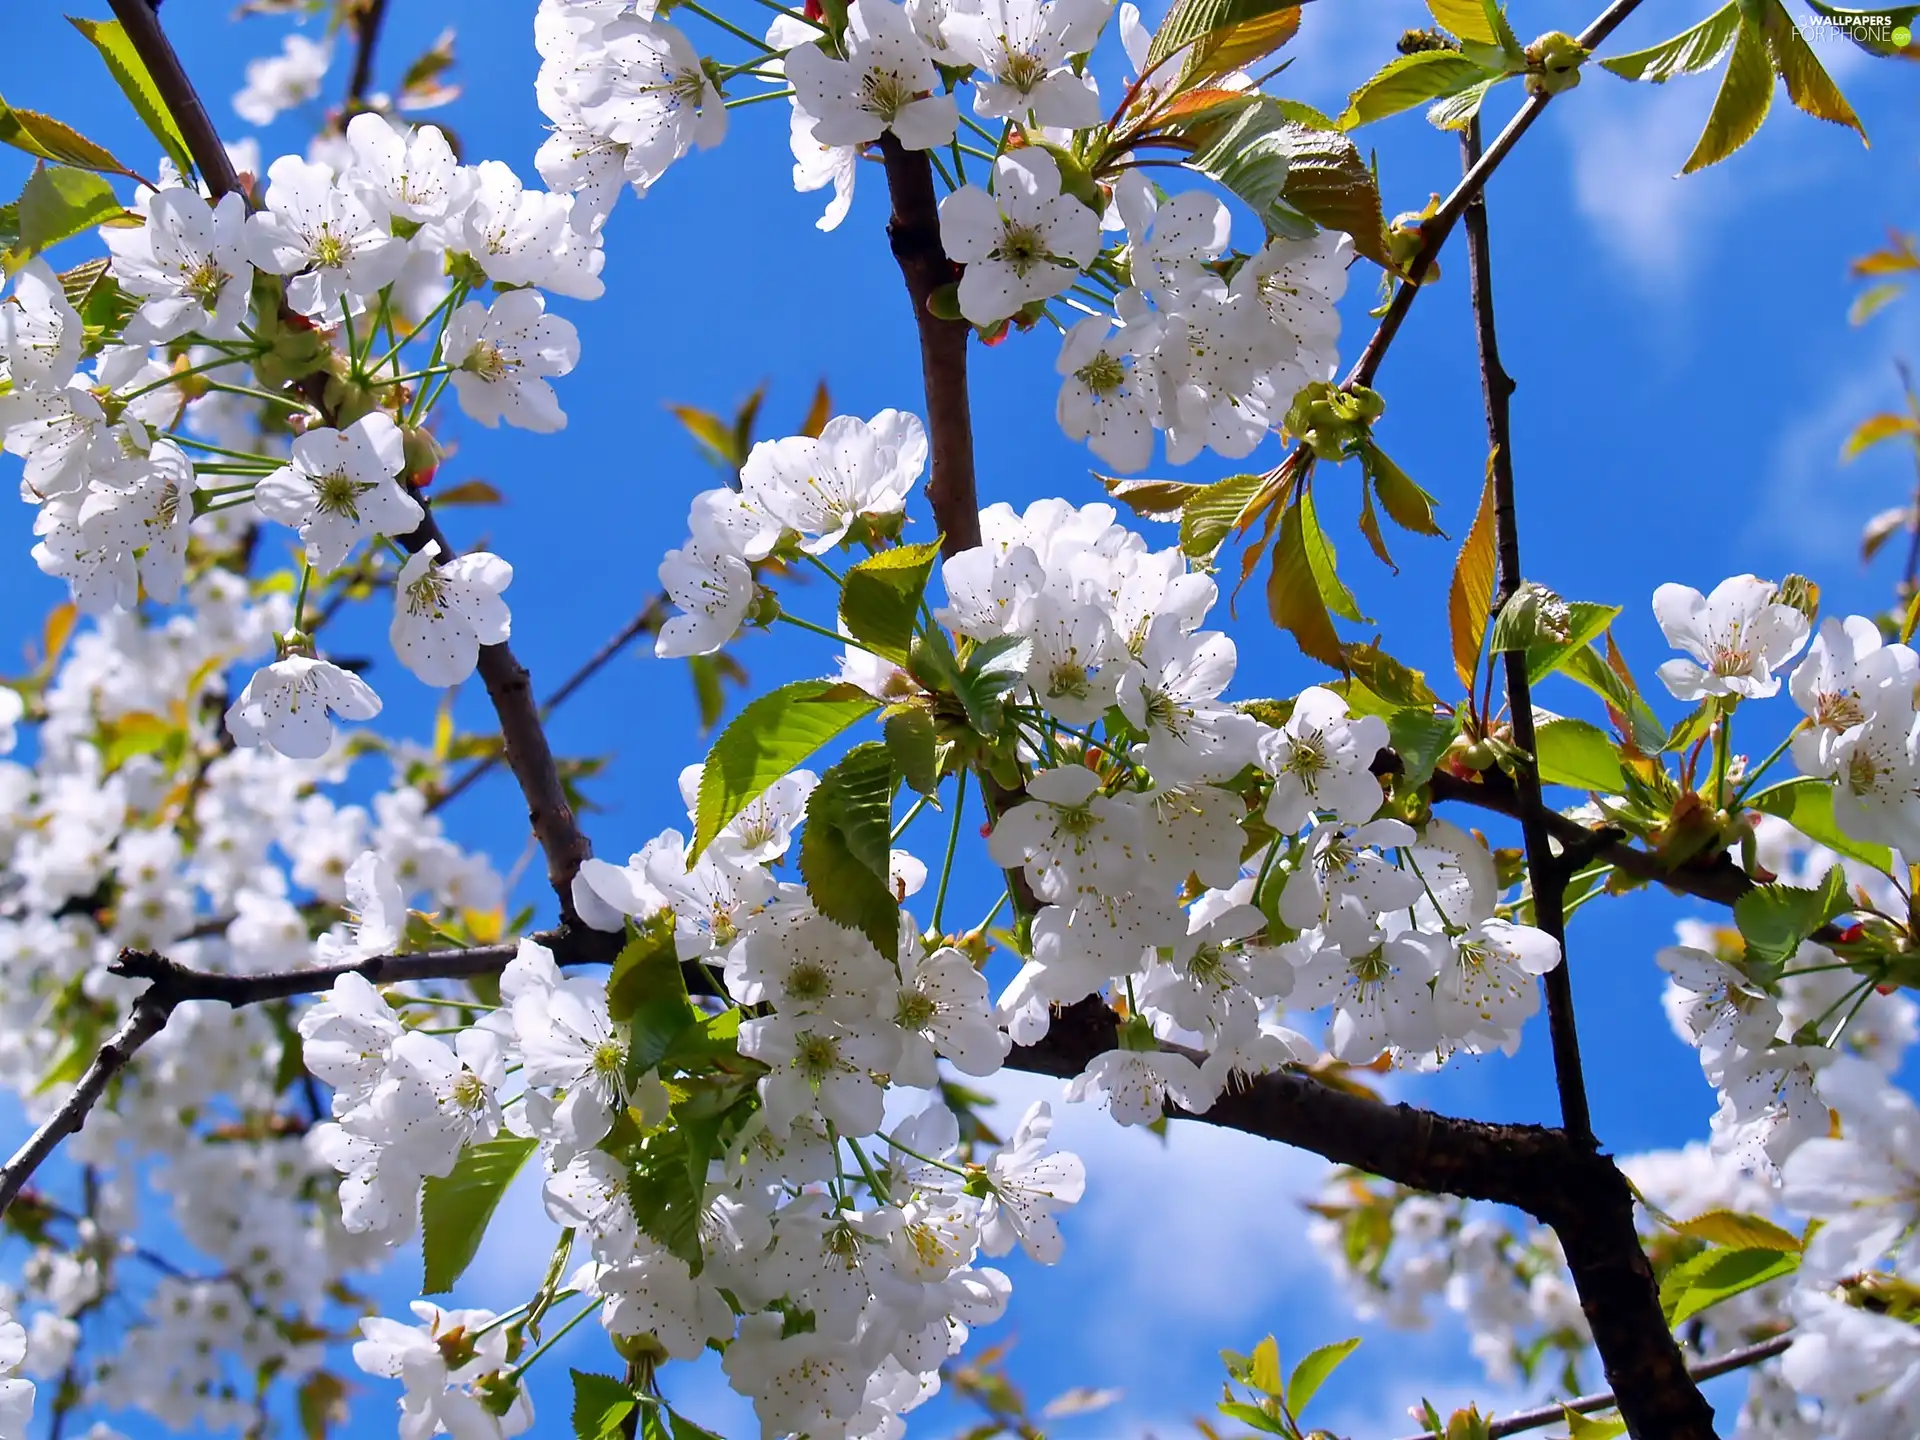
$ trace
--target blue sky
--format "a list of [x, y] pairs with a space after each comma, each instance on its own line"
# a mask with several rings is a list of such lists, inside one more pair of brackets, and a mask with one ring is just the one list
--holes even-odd
[[[1862, 571], [1854, 542], [1865, 516], [1904, 499], [1911, 472], [1891, 453], [1840, 466], [1838, 444], [1853, 422], [1895, 397], [1893, 358], [1920, 350], [1911, 309], [1850, 329], [1845, 264], [1913, 214], [1920, 127], [1909, 71], [1832, 46], [1821, 51], [1863, 116], [1875, 147], [1780, 105], [1756, 141], [1713, 172], [1676, 180], [1718, 80], [1634, 87], [1598, 71], [1551, 109], [1494, 180], [1490, 197], [1505, 364], [1517, 379], [1514, 446], [1527, 574], [1573, 597], [1624, 604], [1618, 636], [1644, 678], [1664, 654], [1646, 599], [1664, 579], [1708, 587], [1729, 572], [1814, 573], [1832, 610], [1882, 604], [1890, 575]], [[446, 516], [457, 543], [486, 539], [514, 563], [515, 646], [544, 690], [645, 602], [659, 555], [683, 534], [687, 497], [713, 482], [663, 402], [726, 408], [763, 380], [771, 433], [792, 429], [823, 376], [843, 414], [921, 406], [914, 332], [883, 232], [886, 209], [877, 167], [863, 167], [851, 219], [831, 236], [813, 229], [821, 198], [791, 192], [784, 106], [742, 109], [724, 146], [680, 164], [647, 201], [623, 200], [610, 224], [605, 299], [563, 306], [581, 327], [583, 363], [559, 388], [571, 425], [553, 438], [459, 426], [443, 484], [479, 475], [507, 493], [506, 509]], [[1445, 1323], [1422, 1337], [1377, 1335], [1351, 1325], [1302, 1242], [1296, 1202], [1315, 1188], [1319, 1161], [1239, 1136], [1184, 1126], [1165, 1144], [1075, 1109], [1057, 1133], [1089, 1158], [1089, 1198], [1068, 1224], [1068, 1258], [1049, 1272], [1016, 1261], [1014, 1311], [991, 1338], [1017, 1337], [1011, 1370], [1038, 1400], [1075, 1383], [1125, 1390], [1114, 1411], [1057, 1427], [1062, 1436], [1174, 1435], [1218, 1393], [1216, 1350], [1277, 1332], [1287, 1355], [1354, 1332], [1370, 1339], [1327, 1390], [1319, 1423], [1373, 1435], [1397, 1433], [1418, 1394], [1453, 1400], [1489, 1394]], [[1661, 1016], [1652, 954], [1681, 908], [1663, 896], [1582, 911], [1570, 942], [1597, 1128], [1607, 1146], [1625, 1152], [1704, 1135], [1712, 1098]], [[1457, 241], [1376, 382], [1389, 402], [1379, 442], [1442, 502], [1441, 522], [1458, 538], [1476, 496], [1486, 452]], [[674, 778], [702, 749], [680, 667], [638, 656], [620, 660], [554, 721], [557, 750], [612, 755], [589, 827], [601, 854], [619, 857], [680, 817]], [[1052, 419], [1054, 341], [1039, 332], [972, 355], [982, 499], [1099, 498], [1087, 454], [1062, 438]], [[467, 159], [504, 158], [529, 180], [539, 135], [528, 5], [472, 0], [458, 9], [462, 101], [435, 116], [457, 132]], [[0, 94], [71, 121], [139, 166], [153, 148], [57, 6], [17, 6], [0, 63]], [[1445, 673], [1444, 592], [1454, 544], [1402, 538], [1397, 577], [1375, 564], [1351, 529], [1337, 529], [1350, 580], [1397, 655]], [[1406, 0], [1310, 4], [1282, 91], [1331, 109], [1425, 13]], [[1493, 1118], [1553, 1119], [1545, 1034], [1532, 1032], [1517, 1059], [1470, 1060], [1406, 1090], [1438, 1108]], [[243, 133], [228, 103], [249, 57], [277, 48], [284, 21], [226, 22], [226, 8], [175, 2], [165, 19], [222, 128]], [[1457, 144], [1410, 115], [1372, 128], [1389, 211], [1417, 208], [1458, 176]], [[535, 1195], [518, 1194], [482, 1254], [462, 1303], [514, 1304], [537, 1279], [551, 1237]], [[61, 591], [29, 562], [31, 512], [0, 509], [0, 655], [14, 655]], [[1239, 622], [1241, 695], [1289, 694], [1320, 677], [1264, 620], [1255, 586]], [[509, 867], [525, 843], [511, 782], [498, 774], [448, 811], [456, 833]], [[826, 667], [824, 646], [786, 631], [738, 647], [757, 687]], [[394, 0], [378, 73], [386, 83], [431, 42], [451, 8]], [[434, 696], [386, 665], [387, 725], [425, 737]], [[692, 1411], [733, 1437], [752, 1432], [708, 1374], [683, 1381]], [[1699, 7], [1647, 6], [1610, 48], [1637, 48], [1689, 23]], [[1581, 28], [1587, 12], [1556, 0], [1515, 5], [1520, 32]], [[1362, 265], [1345, 310], [1349, 358], [1368, 332], [1373, 278]], [[404, 1313], [417, 1262], [402, 1255], [377, 1287], [389, 1313]], [[301, 148], [319, 102], [267, 131], [266, 152]], [[953, 914], [983, 913], [990, 896], [980, 874], [962, 872]], [[1358, 503], [1328, 474], [1317, 492], [1336, 527]], [[565, 1365], [555, 1365], [538, 1393], [551, 1421], [565, 1411]], [[386, 1434], [384, 1393], [369, 1395], [353, 1433]], [[586, 1339], [554, 1358], [587, 1368], [609, 1363]], [[923, 1436], [958, 1428], [938, 1401], [915, 1426]], [[1181, 478], [1212, 479], [1242, 468], [1206, 457]], [[1052, 1087], [1012, 1076], [1002, 1088], [1020, 1103]], [[0, 154], [0, 190], [12, 193], [27, 166]], [[696, 42], [730, 56], [730, 43], [689, 19]], [[1497, 124], [1520, 99], [1510, 86], [1489, 107]], [[460, 712], [475, 729], [488, 724], [477, 693]]]

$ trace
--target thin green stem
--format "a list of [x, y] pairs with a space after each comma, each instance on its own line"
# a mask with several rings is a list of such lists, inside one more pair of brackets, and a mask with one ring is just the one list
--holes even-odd
[[207, 390], [250, 398], [278, 405], [294, 411], [307, 411], [312, 409], [308, 402], [288, 396], [256, 388], [220, 382], [209, 381], [204, 383]]
[[761, 38], [715, 14], [693, 0], [681, 0], [676, 8], [690, 12], [751, 45], [765, 54], [774, 55], [779, 53]]
[[1793, 740], [1809, 723], [1803, 720], [1793, 728], [1756, 769], [1751, 770], [1744, 778], [1739, 790], [1727, 808], [1732, 809], [1738, 807], [1752, 790], [1762, 775], [1788, 751]]
[[1714, 782], [1712, 796], [1714, 805], [1718, 808], [1727, 804], [1726, 775], [1731, 753], [1731, 729], [1732, 709], [1730, 705], [1719, 715], [1714, 734]]
[[1866, 981], [1859, 988], [1858, 997], [1826, 1042], [1826, 1048], [1835, 1048], [1852, 1022], [1874, 991], [1873, 982]]
[[788, 624], [828, 639], [840, 645], [846, 645], [861, 649], [852, 638], [827, 629], [814, 623], [783, 611], [776, 617], [779, 622]]
[[921, 795], [892, 830], [890, 834], [890, 843], [897, 841], [920, 812], [930, 802], [931, 796]]
[[890, 1199], [888, 1187], [879, 1177], [859, 1141], [852, 1137], [843, 1137], [857, 1160], [871, 1192], [880, 1202], [887, 1203]]
[[930, 1165], [961, 1177], [968, 1177], [969, 1172], [963, 1167], [922, 1154], [899, 1142], [895, 1137], [889, 1135], [885, 1137], [890, 1148], [923, 1164]]
[[929, 150], [924, 152], [934, 169], [946, 184], [949, 190], [958, 189], [953, 179], [935, 151]]
[[382, 383], [397, 385], [438, 376], [450, 374], [459, 367], [449, 365], [433, 365], [421, 370], [402, 374]]
[[[341, 303], [343, 319], [343, 332], [345, 336], [350, 372], [353, 378], [358, 379], [363, 375], [362, 360], [358, 350], [358, 342], [354, 326], [350, 303], [343, 297]], [[371, 333], [369, 339], [371, 345]]]
[[[180, 370], [171, 370], [163, 377], [127, 392], [118, 394], [115, 398], [124, 403], [172, 385], [185, 378], [201, 374], [241, 362], [243, 357], [223, 355], [217, 358]], [[263, 352], [256, 349], [245, 358], [251, 358]]]
[[1011, 889], [1003, 891], [982, 921], [973, 928], [973, 932], [984, 932], [996, 919], [1001, 909], [1007, 905], [1011, 898]]
[[465, 291], [465, 285], [456, 285], [424, 316], [418, 324], [410, 328], [406, 336], [395, 341], [391, 347], [369, 371], [374, 374], [394, 362], [400, 351], [415, 338], [445, 310], [455, 302]]
[[313, 569], [311, 563], [303, 562], [301, 577], [296, 595], [294, 629], [298, 631], [304, 630], [304, 611], [312, 577]]
[[1005, 146], [1005, 134], [998, 136], [978, 123], [968, 115], [963, 112], [959, 114], [959, 121], [988, 143], [996, 147], [991, 158], [996, 158]]
[[226, 475], [247, 476], [262, 478], [275, 472], [276, 467], [270, 464], [263, 466], [246, 466], [237, 464], [209, 463], [194, 466], [197, 475]]
[[958, 773], [947, 847], [933, 907], [931, 925], [936, 934], [941, 931], [943, 913], [956, 856], [965, 807], [969, 771], [963, 768]]
[[778, 3], [777, 0], [755, 0], [755, 2], [776, 13], [809, 25], [824, 34], [831, 34], [830, 28], [818, 21]]
[[168, 438], [179, 444], [237, 460], [259, 462], [277, 468], [280, 462], [273, 457], [261, 455], [255, 452], [246, 452], [224, 448], [185, 435], [169, 432]]
[[536, 1349], [526, 1360], [513, 1367], [507, 1374], [508, 1378], [516, 1380], [585, 1318], [598, 1310], [600, 1302], [596, 1298], [573, 1316]]
[[749, 105], [771, 101], [788, 99], [797, 93], [792, 89], [787, 88], [781, 90], [764, 92], [742, 97], [724, 100], [724, 109], [731, 110], [741, 108]]

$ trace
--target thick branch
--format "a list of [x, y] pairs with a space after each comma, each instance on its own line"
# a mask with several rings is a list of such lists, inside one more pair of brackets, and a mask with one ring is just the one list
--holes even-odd
[[928, 306], [934, 291], [956, 279], [959, 270], [945, 254], [940, 237], [937, 199], [930, 162], [923, 151], [907, 151], [890, 131], [879, 140], [892, 205], [888, 231], [893, 252], [905, 279], [920, 343], [931, 454], [928, 498], [948, 556], [981, 544], [967, 370], [967, 349], [971, 326], [962, 320], [941, 319]]
[[[617, 656], [629, 644], [640, 635], [657, 633], [666, 614], [669, 600], [664, 592], [652, 598], [625, 627], [610, 639], [540, 704], [538, 714], [543, 723], [554, 710]], [[439, 810], [468, 789], [499, 762], [502, 754], [495, 752], [476, 760], [431, 801], [428, 812]]]
[[[1561, 962], [1543, 978], [1563, 1129], [1575, 1143], [1591, 1149], [1595, 1145], [1580, 1056], [1564, 928], [1564, 894], [1569, 873], [1552, 851], [1544, 818], [1548, 812], [1536, 766], [1530, 761], [1517, 765], [1514, 780], [1533, 900], [1535, 925], [1561, 945]], [[1491, 457], [1498, 579], [1491, 612], [1496, 617], [1523, 583], [1515, 500], [1510, 405], [1514, 383], [1501, 364], [1496, 331], [1489, 232], [1484, 195], [1475, 194], [1465, 208], [1471, 300]], [[1503, 654], [1507, 698], [1514, 743], [1531, 758], [1537, 748], [1526, 651], [1510, 649]], [[1477, 114], [1460, 137], [1464, 171], [1470, 175], [1482, 157]]]
[[[1422, 242], [1368, 345], [1344, 381], [1346, 388], [1370, 385], [1445, 242], [1467, 206], [1482, 191], [1489, 178], [1554, 97], [1545, 91], [1531, 95], [1431, 217], [1421, 223]], [[1590, 50], [1599, 46], [1637, 7], [1641, 0], [1616, 0], [1577, 37], [1580, 44]]]
[[0, 1171], [0, 1216], [10, 1207], [25, 1182], [67, 1136], [78, 1133], [91, 1109], [101, 1098], [112, 1079], [127, 1065], [137, 1051], [164, 1027], [173, 1006], [146, 993], [139, 998], [121, 1026], [94, 1057], [66, 1101], [27, 1140]]
[[239, 177], [207, 112], [159, 22], [154, 0], [110, 0], [111, 8], [149, 72], [162, 100], [179, 126], [193, 161], [216, 200], [228, 193], [241, 191]]
[[[560, 777], [544, 727], [542, 713], [533, 696], [529, 673], [516, 657], [509, 642], [479, 647], [478, 671], [497, 715], [505, 758], [527, 804], [530, 827], [546, 858], [548, 877], [566, 923], [578, 924], [571, 894], [573, 880], [583, 861], [591, 856], [591, 846], [577, 822]], [[423, 497], [424, 518], [418, 528], [399, 542], [412, 554], [435, 542], [444, 561], [456, 555]]]
[[367, 108], [366, 98], [371, 88], [375, 55], [390, 0], [361, 0], [360, 4], [350, 9], [348, 22], [355, 39], [355, 55], [343, 108], [342, 121], [350, 120], [354, 115]]

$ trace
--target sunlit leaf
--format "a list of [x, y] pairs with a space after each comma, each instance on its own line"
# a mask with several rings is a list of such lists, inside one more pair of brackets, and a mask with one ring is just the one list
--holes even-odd
[[1495, 545], [1493, 460], [1490, 455], [1478, 508], [1456, 561], [1449, 592], [1448, 609], [1452, 651], [1457, 677], [1470, 692], [1478, 666], [1481, 645], [1489, 619], [1495, 576]]
[[1753, 137], [1763, 122], [1771, 104], [1774, 76], [1765, 41], [1756, 28], [1742, 23], [1738, 29], [1731, 57], [1703, 133], [1680, 173], [1690, 174], [1727, 158]]

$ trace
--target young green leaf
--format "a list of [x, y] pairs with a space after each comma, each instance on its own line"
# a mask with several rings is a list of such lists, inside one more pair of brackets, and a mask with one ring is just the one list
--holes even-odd
[[1567, 602], [1568, 615], [1565, 640], [1542, 639], [1527, 648], [1529, 682], [1534, 684], [1565, 667], [1574, 652], [1589, 647], [1621, 613], [1621, 607], [1584, 602]]
[[1282, 1395], [1283, 1385], [1281, 1365], [1276, 1338], [1270, 1334], [1257, 1344], [1251, 1356], [1247, 1382], [1253, 1387], [1277, 1398]]
[[1340, 129], [1349, 131], [1497, 78], [1502, 74], [1452, 50], [1430, 50], [1395, 57], [1349, 95], [1348, 106], [1339, 118]]
[[71, 23], [97, 48], [113, 77], [144, 124], [162, 146], [183, 176], [195, 171], [185, 136], [168, 108], [146, 66], [120, 22], [68, 17]]
[[1563, 1406], [1563, 1418], [1568, 1427], [1568, 1440], [1613, 1440], [1627, 1431], [1626, 1421], [1618, 1416], [1594, 1419]]
[[1675, 1222], [1672, 1227], [1679, 1233], [1711, 1244], [1731, 1248], [1763, 1248], [1795, 1253], [1804, 1249], [1800, 1238], [1779, 1226], [1760, 1217], [1724, 1210], [1712, 1210], [1692, 1219]]
[[50, 167], [37, 164], [16, 202], [18, 239], [6, 262], [10, 270], [63, 240], [117, 218], [125, 213], [108, 182], [92, 172], [59, 166]]
[[902, 664], [907, 660], [914, 634], [916, 616], [932, 569], [941, 554], [938, 540], [924, 544], [901, 546], [879, 552], [847, 571], [840, 606], [840, 619], [845, 630], [866, 649]]
[[430, 1295], [450, 1291], [473, 1260], [493, 1214], [510, 1185], [538, 1144], [535, 1139], [504, 1135], [496, 1139], [465, 1147], [448, 1177], [426, 1177], [422, 1190], [421, 1217], [424, 1269], [422, 1292]]
[[920, 794], [931, 795], [937, 793], [940, 775], [939, 748], [932, 716], [923, 707], [900, 707], [885, 718], [883, 724], [885, 743], [903, 780]]
[[1749, 958], [1763, 964], [1780, 964], [1790, 959], [1804, 941], [1823, 926], [1851, 908], [1844, 872], [1838, 865], [1829, 869], [1818, 888], [1805, 888], [1776, 883], [1760, 885], [1741, 895], [1734, 905], [1734, 919], [1744, 939]]
[[1765, 41], [1758, 29], [1743, 22], [1739, 27], [1728, 66], [1701, 138], [1680, 172], [1688, 175], [1725, 159], [1744, 145], [1759, 129], [1769, 111], [1773, 91], [1774, 73]]
[[1427, 0], [1429, 10], [1437, 24], [1461, 40], [1490, 45], [1498, 44], [1497, 35], [1479, 0]]
[[1628, 80], [1662, 83], [1676, 75], [1690, 75], [1713, 68], [1733, 44], [1740, 27], [1740, 0], [1727, 0], [1726, 4], [1699, 23], [1659, 44], [1642, 50], [1599, 60], [1603, 68]]
[[1345, 656], [1309, 560], [1303, 533], [1299, 503], [1287, 507], [1272, 554], [1267, 594], [1269, 613], [1276, 625], [1292, 634], [1302, 653], [1331, 666], [1344, 668]]
[[605, 1440], [623, 1433], [623, 1424], [638, 1406], [633, 1391], [627, 1384], [610, 1376], [585, 1372], [575, 1369], [571, 1373], [574, 1391], [572, 1419], [576, 1440]]
[[[1831, 7], [1820, 0], [1806, 0], [1811, 9], [1821, 16], [1838, 22], [1838, 31], [1863, 51], [1881, 57], [1903, 56], [1909, 58], [1920, 57], [1920, 43], [1912, 39], [1912, 32], [1920, 29], [1920, 4], [1864, 10]], [[1893, 34], [1901, 29], [1907, 30], [1910, 36], [1904, 46], [1896, 42]]]
[[1821, 64], [1794, 21], [1779, 0], [1765, 0], [1764, 21], [1767, 45], [1775, 68], [1784, 82], [1790, 102], [1805, 113], [1853, 129], [1866, 142], [1864, 127], [1840, 90]]
[[1558, 784], [1600, 793], [1619, 793], [1624, 783], [1619, 754], [1615, 742], [1601, 729], [1582, 719], [1558, 718], [1540, 725], [1536, 732], [1536, 762], [1542, 784]]
[[1371, 482], [1385, 513], [1401, 528], [1421, 535], [1443, 537], [1443, 533], [1434, 521], [1435, 498], [1410, 478], [1370, 439], [1362, 444], [1358, 455], [1365, 475]]
[[1357, 1336], [1343, 1341], [1322, 1346], [1312, 1351], [1297, 1364], [1287, 1382], [1285, 1392], [1285, 1402], [1288, 1409], [1297, 1420], [1328, 1378], [1361, 1343]]
[[671, 1440], [723, 1440], [720, 1436], [676, 1411], [670, 1411], [668, 1416], [671, 1430]]
[[1891, 873], [1892, 855], [1888, 847], [1857, 840], [1842, 831], [1833, 817], [1833, 785], [1829, 780], [1801, 777], [1776, 785], [1748, 798], [1745, 803], [1749, 808], [1785, 819], [1808, 838], [1846, 857], [1871, 865], [1885, 873]]
[[881, 953], [893, 959], [898, 953], [899, 903], [890, 884], [890, 822], [894, 775], [892, 759], [885, 745], [870, 742], [854, 747], [840, 762], [826, 771], [808, 800], [800, 850], [800, 868], [810, 898], [825, 917], [865, 934]]
[[53, 117], [33, 111], [11, 107], [0, 99], [0, 140], [38, 158], [91, 171], [124, 175], [132, 174], [109, 151]]
[[1216, 553], [1254, 497], [1273, 480], [1267, 474], [1251, 473], [1233, 476], [1205, 486], [1186, 501], [1180, 516], [1180, 548], [1186, 555], [1205, 559]]
[[1150, 70], [1175, 53], [1187, 47], [1201, 48], [1199, 44], [1209, 37], [1232, 31], [1248, 23], [1294, 11], [1293, 24], [1298, 25], [1297, 0], [1174, 0], [1151, 40], [1143, 69]]
[[[699, 1219], [705, 1188], [693, 1179], [694, 1157], [690, 1150], [690, 1127], [671, 1123], [646, 1134], [631, 1149], [628, 1157], [631, 1168], [627, 1189], [636, 1221], [642, 1232], [688, 1264], [696, 1275], [704, 1262], [699, 1240]], [[699, 1157], [699, 1174], [706, 1174], [706, 1156]]]
[[1372, 624], [1371, 620], [1360, 612], [1356, 599], [1337, 573], [1337, 551], [1319, 524], [1310, 488], [1301, 488], [1298, 501], [1302, 538], [1315, 583], [1329, 611], [1351, 621]]
[[753, 700], [724, 729], [710, 751], [702, 773], [696, 807], [696, 835], [688, 857], [690, 866], [725, 825], [777, 780], [793, 770], [845, 729], [879, 708], [879, 702], [821, 679], [794, 682]]
[[1428, 109], [1426, 119], [1435, 128], [1446, 131], [1463, 131], [1479, 113], [1492, 89], [1509, 76], [1497, 76], [1435, 101]]
[[1477, 672], [1482, 641], [1488, 621], [1495, 576], [1495, 532], [1493, 510], [1493, 463], [1490, 455], [1478, 508], [1456, 561], [1449, 592], [1448, 611], [1454, 665], [1461, 684], [1471, 692]]
[[1396, 783], [1410, 788], [1425, 784], [1458, 732], [1458, 715], [1440, 715], [1431, 710], [1416, 707], [1396, 711], [1387, 717], [1390, 742], [1403, 767], [1403, 777]]
[[1005, 636], [975, 645], [957, 675], [956, 691], [972, 726], [980, 735], [989, 736], [999, 733], [1003, 718], [1002, 701], [1023, 679], [1032, 654], [1032, 642], [1024, 637]]
[[690, 1002], [676, 948], [671, 911], [663, 911], [640, 926], [639, 931], [618, 953], [608, 979], [608, 1008], [611, 1019], [631, 1025], [625, 1070], [629, 1085], [657, 1065], [682, 1033], [702, 1019]]
[[1766, 1248], [1710, 1249], [1675, 1266], [1660, 1283], [1660, 1297], [1669, 1325], [1676, 1326], [1724, 1300], [1797, 1270], [1801, 1262], [1799, 1254]]

